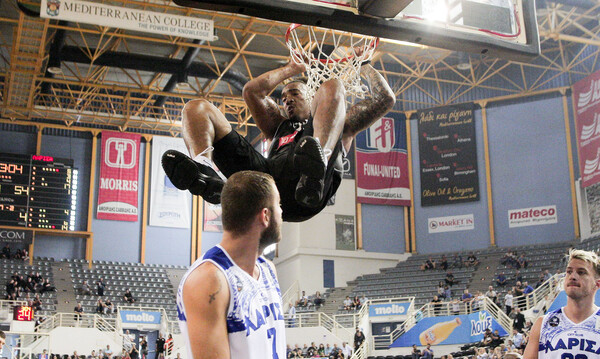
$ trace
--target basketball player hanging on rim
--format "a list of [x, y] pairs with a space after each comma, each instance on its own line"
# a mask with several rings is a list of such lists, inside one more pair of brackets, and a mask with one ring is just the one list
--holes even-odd
[[600, 357], [600, 310], [594, 303], [596, 291], [600, 288], [600, 261], [596, 253], [580, 250], [571, 250], [568, 257], [564, 287], [567, 297], [567, 305], [549, 313], [537, 320], [531, 331], [529, 341], [523, 356], [526, 359], [542, 358], [547, 359], [588, 359]]
[[187, 102], [182, 112], [182, 133], [191, 158], [179, 152], [170, 150], [163, 155], [162, 163], [166, 173], [176, 187], [201, 196], [210, 203], [220, 203], [220, 195], [225, 179], [219, 176], [212, 166], [211, 159], [226, 177], [243, 170], [253, 170], [271, 174], [274, 178], [281, 196], [284, 221], [298, 222], [306, 220], [319, 213], [335, 193], [342, 179], [342, 155], [349, 149], [356, 134], [365, 129], [392, 109], [395, 103], [395, 96], [385, 79], [367, 62], [361, 65], [361, 74], [366, 77], [370, 87], [370, 95], [355, 104], [346, 111], [345, 90], [340, 80], [334, 79], [324, 82], [316, 92], [314, 98], [307, 98], [307, 86], [299, 80], [292, 80], [284, 86], [281, 95], [284, 115], [276, 102], [268, 95], [281, 83], [289, 80], [305, 71], [304, 65], [290, 61], [286, 66], [267, 72], [248, 82], [243, 89], [243, 97], [264, 138], [271, 142], [267, 158], [263, 157], [246, 139], [233, 130], [225, 116], [212, 104], [203, 98]]

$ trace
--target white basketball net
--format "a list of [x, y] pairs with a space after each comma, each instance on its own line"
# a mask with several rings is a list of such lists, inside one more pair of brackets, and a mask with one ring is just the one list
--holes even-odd
[[375, 49], [379, 43], [379, 38], [321, 28], [317, 33], [314, 27], [310, 26], [302, 27], [298, 24], [291, 24], [286, 34], [286, 43], [290, 51], [291, 58], [295, 63], [304, 65], [308, 76], [308, 98], [313, 98], [320, 85], [327, 80], [340, 79], [344, 85], [347, 94], [362, 98], [367, 90], [366, 86], [362, 85], [360, 77], [360, 67], [363, 62], [371, 60]]

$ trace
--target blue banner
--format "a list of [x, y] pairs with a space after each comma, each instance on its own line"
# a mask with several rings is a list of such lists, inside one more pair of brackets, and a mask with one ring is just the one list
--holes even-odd
[[403, 335], [398, 338], [390, 347], [410, 347], [414, 344], [421, 345], [425, 345], [429, 344], [433, 345], [462, 344], [475, 342], [483, 339], [483, 334], [488, 327], [493, 331], [498, 330], [500, 336], [504, 336], [508, 334], [493, 317], [486, 311], [480, 311], [466, 315], [433, 317], [425, 318], [420, 321]]
[[[566, 306], [567, 302], [567, 298], [566, 293], [563, 289], [557, 296], [553, 302], [548, 310], [549, 313], [549, 311], [553, 311], [559, 308]], [[596, 291], [594, 303], [598, 306], [600, 306], [600, 291]]]
[[153, 311], [139, 311], [121, 310], [120, 313], [122, 322], [125, 323], [151, 324], [161, 324], [161, 313]]
[[406, 315], [411, 302], [401, 302], [399, 303], [372, 304], [369, 307], [369, 316], [373, 317], [382, 316]]

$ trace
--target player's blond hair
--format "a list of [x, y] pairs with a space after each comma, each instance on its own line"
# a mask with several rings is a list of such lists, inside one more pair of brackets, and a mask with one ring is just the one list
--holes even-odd
[[578, 249], [571, 249], [567, 255], [567, 259], [568, 259], [567, 263], [574, 259], [578, 259], [590, 263], [595, 273], [595, 277], [600, 277], [600, 260], [598, 256], [595, 252], [591, 251], [587, 251]]

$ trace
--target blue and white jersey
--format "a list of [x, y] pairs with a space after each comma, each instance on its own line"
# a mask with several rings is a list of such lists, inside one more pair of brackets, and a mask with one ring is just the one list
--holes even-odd
[[231, 359], [286, 359], [286, 351], [285, 327], [281, 293], [276, 276], [272, 268], [263, 257], [259, 257], [256, 264], [260, 272], [259, 278], [255, 279], [235, 264], [228, 254], [221, 246], [217, 245], [206, 252], [202, 259], [197, 259], [183, 277], [178, 289], [177, 300], [178, 317], [180, 329], [187, 342], [188, 358], [193, 359], [190, 343], [187, 327], [186, 311], [183, 301], [183, 287], [188, 275], [204, 262], [211, 262], [221, 270], [227, 279], [229, 286], [230, 301], [227, 313], [227, 327]]
[[575, 324], [563, 313], [563, 307], [546, 314], [543, 320], [540, 333], [538, 358], [555, 359], [584, 359], [599, 358], [600, 352], [600, 310], [599, 310], [581, 323]]

